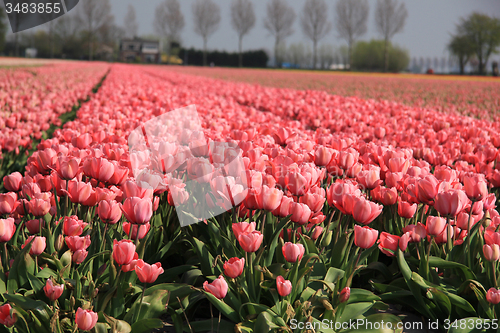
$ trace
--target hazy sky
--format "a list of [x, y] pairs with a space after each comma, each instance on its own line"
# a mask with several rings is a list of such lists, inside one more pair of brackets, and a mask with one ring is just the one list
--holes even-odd
[[[398, 34], [393, 38], [393, 42], [407, 49], [412, 57], [436, 57], [446, 56], [446, 45], [460, 18], [466, 16], [474, 11], [500, 17], [500, 0], [403, 0], [407, 6], [408, 16], [403, 32]], [[155, 8], [163, 0], [111, 0], [113, 14], [118, 25], [123, 25], [129, 3], [135, 7], [139, 28], [139, 34], [154, 34], [153, 22]], [[218, 30], [208, 39], [208, 48], [215, 49], [233, 51], [237, 50], [238, 41], [237, 36], [231, 27], [230, 10], [231, 0], [214, 0], [220, 6], [222, 19]], [[257, 20], [256, 25], [243, 40], [243, 48], [248, 49], [264, 48], [271, 51], [274, 44], [274, 38], [270, 36], [263, 26], [267, 0], [252, 0], [256, 12]], [[202, 48], [202, 38], [193, 32], [193, 19], [191, 13], [191, 7], [195, 0], [180, 0], [182, 11], [185, 17], [186, 24], [182, 34], [182, 41], [184, 46]], [[374, 24], [375, 0], [369, 0], [370, 10], [367, 34], [362, 37], [362, 39], [378, 38]], [[294, 23], [295, 33], [286, 40], [287, 44], [298, 42], [310, 43], [301, 30], [298, 17]], [[346, 43], [337, 37], [334, 28], [320, 43], [327, 43], [339, 46]], [[299, 17], [306, 0], [287, 0]], [[328, 14], [330, 20], [333, 20], [335, 0], [326, 0], [329, 8]]]

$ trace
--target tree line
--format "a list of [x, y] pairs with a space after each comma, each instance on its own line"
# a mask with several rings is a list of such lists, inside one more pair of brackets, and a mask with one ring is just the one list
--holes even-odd
[[[464, 74], [464, 70], [466, 65], [474, 60], [477, 62], [477, 72], [481, 75], [486, 73], [486, 66], [491, 55], [496, 52], [500, 45], [500, 19], [495, 17], [491, 17], [485, 14], [477, 13], [473, 13], [466, 18], [462, 18], [456, 27], [456, 31], [451, 37], [448, 47], [450, 51], [456, 58], [459, 64], [460, 74]], [[496, 64], [496, 73], [498, 76], [498, 64]], [[495, 69], [493, 69], [494, 74], [495, 76]]]

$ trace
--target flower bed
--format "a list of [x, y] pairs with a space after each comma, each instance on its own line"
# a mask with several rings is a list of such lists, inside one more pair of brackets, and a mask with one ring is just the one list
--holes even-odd
[[114, 65], [98, 92], [77, 111], [77, 118], [54, 132], [53, 138], [43, 141], [30, 157], [24, 174], [14, 173], [2, 179], [8, 193], [0, 194], [0, 239], [2, 246], [0, 288], [5, 303], [0, 309], [0, 323], [19, 332], [91, 330], [145, 333], [164, 325], [159, 318], [166, 315], [177, 331], [265, 332], [270, 331], [297, 331], [312, 327], [321, 332], [349, 332], [353, 327], [379, 333], [388, 328], [402, 332], [402, 318], [382, 311], [390, 304], [399, 304], [456, 333], [462, 328], [455, 320], [466, 318], [482, 329], [498, 325], [498, 260], [500, 256], [500, 217], [497, 211], [499, 124], [390, 103], [328, 95], [324, 92], [266, 88], [171, 73], [168, 68]]

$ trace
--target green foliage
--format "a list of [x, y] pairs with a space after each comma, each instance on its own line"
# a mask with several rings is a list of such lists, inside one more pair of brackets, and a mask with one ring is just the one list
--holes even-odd
[[452, 39], [452, 42], [460, 42], [459, 45], [453, 45], [455, 46], [459, 46], [461, 51], [464, 47], [469, 52], [473, 52], [476, 56], [479, 62], [478, 74], [484, 74], [488, 60], [491, 54], [496, 52], [498, 47], [500, 46], [500, 19], [483, 14], [477, 13], [473, 13], [466, 18], [462, 18], [460, 23], [456, 28], [461, 39], [457, 40]]
[[[357, 70], [380, 71], [384, 69], [384, 40], [372, 40], [368, 42], [364, 41], [357, 42], [353, 49], [353, 59], [352, 63], [353, 69]], [[388, 55], [389, 59], [388, 70], [391, 72], [399, 72], [407, 68], [409, 61], [409, 56], [407, 51], [397, 46], [395, 46], [389, 43], [388, 48]]]
[[[238, 67], [238, 59], [239, 55], [237, 52], [231, 53], [223, 51], [212, 51], [207, 53], [207, 60], [208, 64], [214, 62], [215, 66], [234, 67]], [[269, 59], [267, 53], [263, 50], [257, 50], [253, 51], [247, 51], [242, 53], [244, 67], [258, 67], [262, 68], [266, 66]], [[187, 64], [192, 65], [203, 65], [203, 51], [194, 49], [195, 48], [187, 49], [182, 48], [179, 53], [179, 57], [184, 60], [187, 56]]]

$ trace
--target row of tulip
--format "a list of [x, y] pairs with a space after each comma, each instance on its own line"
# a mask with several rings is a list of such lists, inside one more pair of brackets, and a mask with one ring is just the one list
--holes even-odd
[[[0, 323], [20, 332], [91, 330], [144, 332], [163, 325], [158, 318], [166, 313], [177, 331], [203, 331], [215, 325], [219, 331], [262, 332], [273, 330], [292, 331], [291, 320], [319, 327], [324, 319], [333, 324], [323, 332], [348, 331], [344, 324], [353, 319], [400, 324], [400, 317], [378, 311], [398, 302], [431, 319], [479, 318], [486, 325], [498, 317], [497, 263], [500, 256], [500, 218], [496, 209], [496, 184], [478, 165], [495, 173], [498, 151], [492, 143], [497, 125], [483, 121], [485, 127], [464, 133], [467, 124], [479, 124], [468, 118], [439, 114], [429, 110], [418, 120], [404, 118], [419, 111], [399, 105], [330, 96], [326, 94], [254, 87], [169, 73], [160, 68], [114, 65], [99, 91], [77, 111], [77, 119], [55, 131], [52, 139], [44, 140], [29, 159], [24, 175], [16, 172], [2, 179], [7, 193], [0, 194], [0, 240], [3, 244], [0, 286], [5, 303], [0, 309]], [[441, 159], [446, 142], [434, 139], [450, 126], [463, 131], [454, 135], [458, 152], [449, 164], [424, 157], [432, 152]], [[419, 137], [428, 154], [420, 156], [394, 124], [389, 127], [391, 113], [406, 124], [401, 127]], [[213, 306], [217, 308], [220, 318], [192, 321]], [[385, 136], [371, 134], [383, 125], [388, 128]], [[285, 101], [294, 107], [293, 111], [276, 105]], [[357, 132], [354, 118], [368, 135]], [[187, 216], [205, 223], [185, 223]], [[310, 126], [318, 117], [326, 125]], [[196, 113], [184, 106], [196, 103]]]
[[13, 165], [24, 152], [32, 147], [33, 142], [41, 139], [43, 134], [49, 129], [51, 125], [60, 126], [61, 122], [60, 116], [66, 113], [92, 93], [92, 88], [98, 84], [100, 78], [104, 76], [107, 69], [107, 64], [57, 63], [50, 66], [0, 70], [0, 177], [13, 169]]
[[179, 66], [172, 69], [177, 72], [194, 75], [200, 75], [214, 78], [280, 88], [289, 88], [303, 90], [321, 90], [335, 95], [356, 97], [366, 99], [393, 101], [414, 107], [431, 109], [439, 112], [460, 114], [482, 119], [497, 120], [500, 109], [499, 83], [497, 78], [466, 76], [437, 76], [402, 74], [363, 73], [333, 73], [304, 71], [274, 70], [270, 72], [269, 70], [217, 68], [216, 69]]

